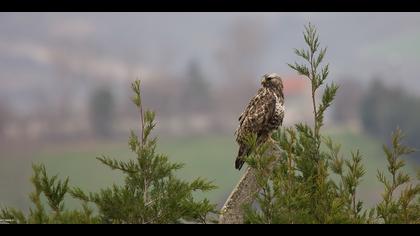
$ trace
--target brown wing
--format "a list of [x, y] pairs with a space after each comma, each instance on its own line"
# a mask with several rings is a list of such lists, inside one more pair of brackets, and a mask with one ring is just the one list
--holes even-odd
[[251, 133], [257, 134], [257, 142], [264, 142], [268, 137], [270, 130], [269, 124], [273, 117], [275, 112], [276, 103], [276, 99], [274, 95], [268, 90], [264, 88], [260, 88], [257, 93], [252, 99], [244, 111], [239, 118], [240, 123], [238, 128], [235, 133], [236, 135], [236, 140], [239, 144], [239, 148], [237, 157], [235, 161], [235, 168], [239, 170], [241, 169], [244, 163], [244, 157], [248, 155], [250, 150], [245, 141], [246, 137]]
[[254, 133], [258, 136], [267, 131], [267, 125], [274, 113], [276, 104], [276, 98], [268, 89], [262, 88], [258, 90], [257, 95], [254, 96], [242, 114], [239, 119], [240, 124], [236, 133], [237, 137], [236, 138], [239, 143], [243, 143], [246, 136], [250, 133]]

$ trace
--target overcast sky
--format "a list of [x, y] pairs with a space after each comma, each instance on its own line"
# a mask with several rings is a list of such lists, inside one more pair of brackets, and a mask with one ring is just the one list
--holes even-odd
[[[183, 73], [187, 64], [193, 59], [198, 59], [206, 73], [208, 79], [214, 82], [220, 82], [223, 78], [217, 55], [232, 44], [229, 40], [233, 26], [244, 22], [257, 27], [260, 37], [262, 57], [253, 76], [257, 77], [268, 72], [276, 72], [282, 74], [289, 74], [293, 72], [286, 66], [286, 62], [292, 62], [296, 59], [292, 49], [304, 47], [302, 34], [303, 26], [309, 21], [316, 25], [320, 34], [321, 46], [329, 46], [326, 59], [330, 62], [331, 76], [335, 79], [354, 76], [363, 81], [367, 81], [376, 75], [381, 76], [394, 83], [399, 83], [415, 92], [420, 90], [419, 76], [417, 72], [420, 63], [420, 13], [414, 13], [0, 13], [0, 92], [29, 90], [35, 87], [41, 87], [52, 90], [50, 81], [58, 79], [56, 75], [63, 72], [78, 79], [105, 78], [112, 80], [133, 80], [133, 74], [142, 73], [146, 78], [148, 72], [152, 73], [163, 68], [174, 74]], [[60, 59], [64, 61], [63, 65], [56, 66]]]

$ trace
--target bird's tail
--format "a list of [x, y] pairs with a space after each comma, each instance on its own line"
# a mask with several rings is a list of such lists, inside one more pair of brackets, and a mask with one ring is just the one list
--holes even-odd
[[248, 155], [248, 149], [245, 144], [244, 146], [243, 144], [241, 145], [240, 145], [237, 157], [235, 161], [235, 168], [239, 170], [240, 170], [245, 162], [244, 158]]

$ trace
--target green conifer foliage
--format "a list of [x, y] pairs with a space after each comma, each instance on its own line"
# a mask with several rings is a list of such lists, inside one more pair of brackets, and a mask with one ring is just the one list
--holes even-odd
[[[70, 191], [68, 184], [69, 180], [68, 178], [63, 182], [59, 180], [57, 175], [49, 178], [44, 165], [34, 165], [32, 166], [34, 174], [31, 178], [31, 181], [35, 189], [30, 195], [30, 199], [34, 206], [35, 207], [29, 209], [29, 213], [26, 217], [23, 211], [12, 208], [2, 208], [0, 214], [0, 219], [4, 220], [7, 223], [32, 224], [54, 224], [73, 223], [82, 224], [101, 223], [98, 217], [93, 215], [93, 209], [88, 206], [87, 202], [82, 202], [82, 210], [69, 210], [65, 209], [64, 200], [65, 195]], [[43, 198], [48, 204], [47, 208], [43, 203]]]
[[[96, 158], [102, 163], [114, 170], [121, 171], [125, 176], [125, 182], [121, 185], [115, 184], [96, 193], [86, 193], [77, 187], [70, 189], [68, 177], [64, 182], [57, 180], [57, 176], [48, 177], [44, 166], [33, 165], [34, 175], [31, 180], [36, 189], [30, 196], [32, 202], [35, 206], [26, 217], [22, 211], [6, 207], [1, 210], [0, 218], [11, 220], [11, 223], [131, 223], [146, 224], [169, 223], [206, 223], [211, 221], [212, 214], [216, 213], [215, 206], [206, 199], [200, 200], [194, 200], [193, 192], [204, 191], [209, 191], [216, 188], [211, 182], [198, 178], [190, 182], [179, 179], [175, 176], [175, 172], [184, 166], [183, 164], [171, 163], [166, 155], [156, 153], [157, 138], [152, 138], [151, 133], [156, 124], [154, 121], [155, 113], [148, 110], [144, 111], [142, 103], [140, 81], [136, 80], [132, 85], [134, 93], [133, 101], [139, 111], [141, 127], [139, 136], [132, 130], [128, 141], [130, 150], [135, 154], [137, 158], [124, 162], [104, 156]], [[67, 193], [83, 202], [83, 210], [65, 210], [63, 199]], [[49, 209], [44, 206], [41, 200], [41, 195], [46, 197]], [[88, 206], [94, 204], [97, 214]]]
[[[314, 123], [312, 128], [306, 124], [300, 123], [292, 127], [285, 127], [273, 134], [273, 138], [277, 141], [274, 147], [281, 153], [270, 151], [269, 143], [256, 148], [255, 141], [251, 136], [249, 144], [255, 150], [247, 159], [248, 164], [257, 170], [256, 177], [261, 190], [256, 197], [256, 205], [244, 206], [246, 211], [245, 223], [419, 223], [420, 185], [413, 186], [410, 177], [400, 170], [404, 163], [400, 158], [404, 155], [410, 153], [411, 149], [401, 144], [401, 133], [398, 129], [393, 136], [392, 148], [383, 147], [388, 161], [388, 170], [392, 176], [392, 180], [387, 180], [382, 172], [378, 172], [378, 178], [385, 186], [385, 191], [382, 202], [375, 208], [367, 209], [363, 207], [363, 202], [357, 198], [357, 189], [365, 173], [362, 163], [362, 154], [357, 150], [350, 153], [350, 158], [345, 158], [340, 152], [340, 145], [334, 143], [332, 139], [321, 132], [325, 112], [332, 103], [339, 87], [333, 83], [324, 86], [329, 73], [329, 64], [321, 66], [326, 53], [326, 48], [321, 49], [316, 28], [310, 22], [303, 34], [307, 49], [294, 49], [295, 53], [306, 63], [287, 64], [299, 74], [310, 80]], [[394, 198], [394, 191], [404, 184], [399, 198]], [[324, 87], [320, 102], [317, 101], [317, 91]]]
[[129, 140], [129, 146], [132, 152], [137, 156], [135, 160], [131, 160], [127, 162], [119, 161], [103, 156], [98, 158], [102, 163], [108, 166], [112, 169], [121, 171], [126, 175], [125, 180], [125, 184], [121, 186], [114, 185], [97, 193], [85, 194], [81, 189], [76, 188], [71, 192], [72, 196], [88, 202], [93, 202], [99, 209], [101, 221], [108, 223], [172, 223], [193, 222], [206, 223], [208, 214], [214, 212], [215, 207], [206, 199], [197, 202], [193, 197], [193, 193], [197, 191], [208, 191], [214, 189], [214, 185], [200, 178], [195, 179], [191, 182], [184, 181], [179, 179], [174, 176], [174, 172], [182, 168], [182, 164], [174, 163], [170, 163], [167, 156], [156, 153], [157, 138], [151, 138], [150, 134], [156, 124], [154, 121], [155, 113], [149, 110], [144, 111], [142, 103], [141, 94], [140, 81], [136, 80], [132, 85], [134, 93], [133, 101], [139, 110], [141, 126], [141, 131], [139, 136], [132, 130]]
[[[401, 170], [405, 164], [402, 157], [414, 151], [402, 143], [403, 134], [399, 129], [392, 135], [392, 144], [383, 148], [388, 165], [387, 172], [378, 171], [377, 177], [384, 187], [381, 200], [374, 208], [368, 209], [358, 197], [358, 187], [365, 173], [362, 161], [363, 156], [357, 149], [346, 156], [340, 152], [340, 146], [322, 132], [325, 112], [332, 103], [339, 87], [333, 83], [326, 84], [330, 66], [323, 63], [326, 53], [326, 48], [320, 48], [319, 38], [315, 27], [309, 23], [303, 34], [307, 49], [295, 49], [295, 53], [305, 62], [288, 65], [311, 82], [311, 100], [313, 111], [313, 125], [299, 123], [291, 127], [284, 127], [273, 134], [273, 139], [277, 142], [256, 146], [256, 135], [249, 135], [248, 144], [253, 151], [246, 161], [255, 171], [255, 176], [260, 190], [257, 194], [255, 204], [245, 205], [245, 223], [420, 223], [420, 170], [417, 182]], [[63, 181], [59, 180], [57, 175], [49, 177], [43, 165], [33, 165], [34, 173], [31, 180], [35, 190], [29, 195], [33, 205], [28, 214], [13, 208], [0, 208], [0, 218], [10, 223], [202, 223], [213, 222], [213, 214], [217, 213], [214, 206], [207, 199], [195, 200], [193, 194], [198, 191], [205, 192], [216, 188], [211, 182], [198, 178], [190, 182], [179, 179], [174, 174], [184, 165], [177, 163], [171, 163], [166, 155], [156, 153], [157, 138], [150, 135], [156, 125], [154, 112], [143, 109], [140, 81], [136, 80], [132, 85], [134, 94], [133, 101], [139, 111], [140, 133], [131, 131], [128, 143], [136, 158], [126, 161], [120, 161], [104, 156], [96, 158], [102, 163], [114, 170], [123, 172], [126, 181], [120, 185], [113, 185], [93, 193], [86, 193], [78, 187], [70, 188], [68, 178]], [[76, 210], [65, 209], [64, 198], [68, 195], [80, 200], [83, 208]], [[317, 96], [320, 89], [323, 89], [321, 96]]]

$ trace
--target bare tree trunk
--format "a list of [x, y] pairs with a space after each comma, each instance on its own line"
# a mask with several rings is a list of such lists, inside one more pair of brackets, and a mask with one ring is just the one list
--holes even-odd
[[255, 195], [259, 189], [255, 176], [255, 170], [249, 166], [241, 178], [237, 185], [231, 193], [221, 210], [221, 214], [219, 220], [219, 224], [242, 224], [244, 219], [244, 214], [242, 206], [245, 204], [249, 204], [253, 202]]

